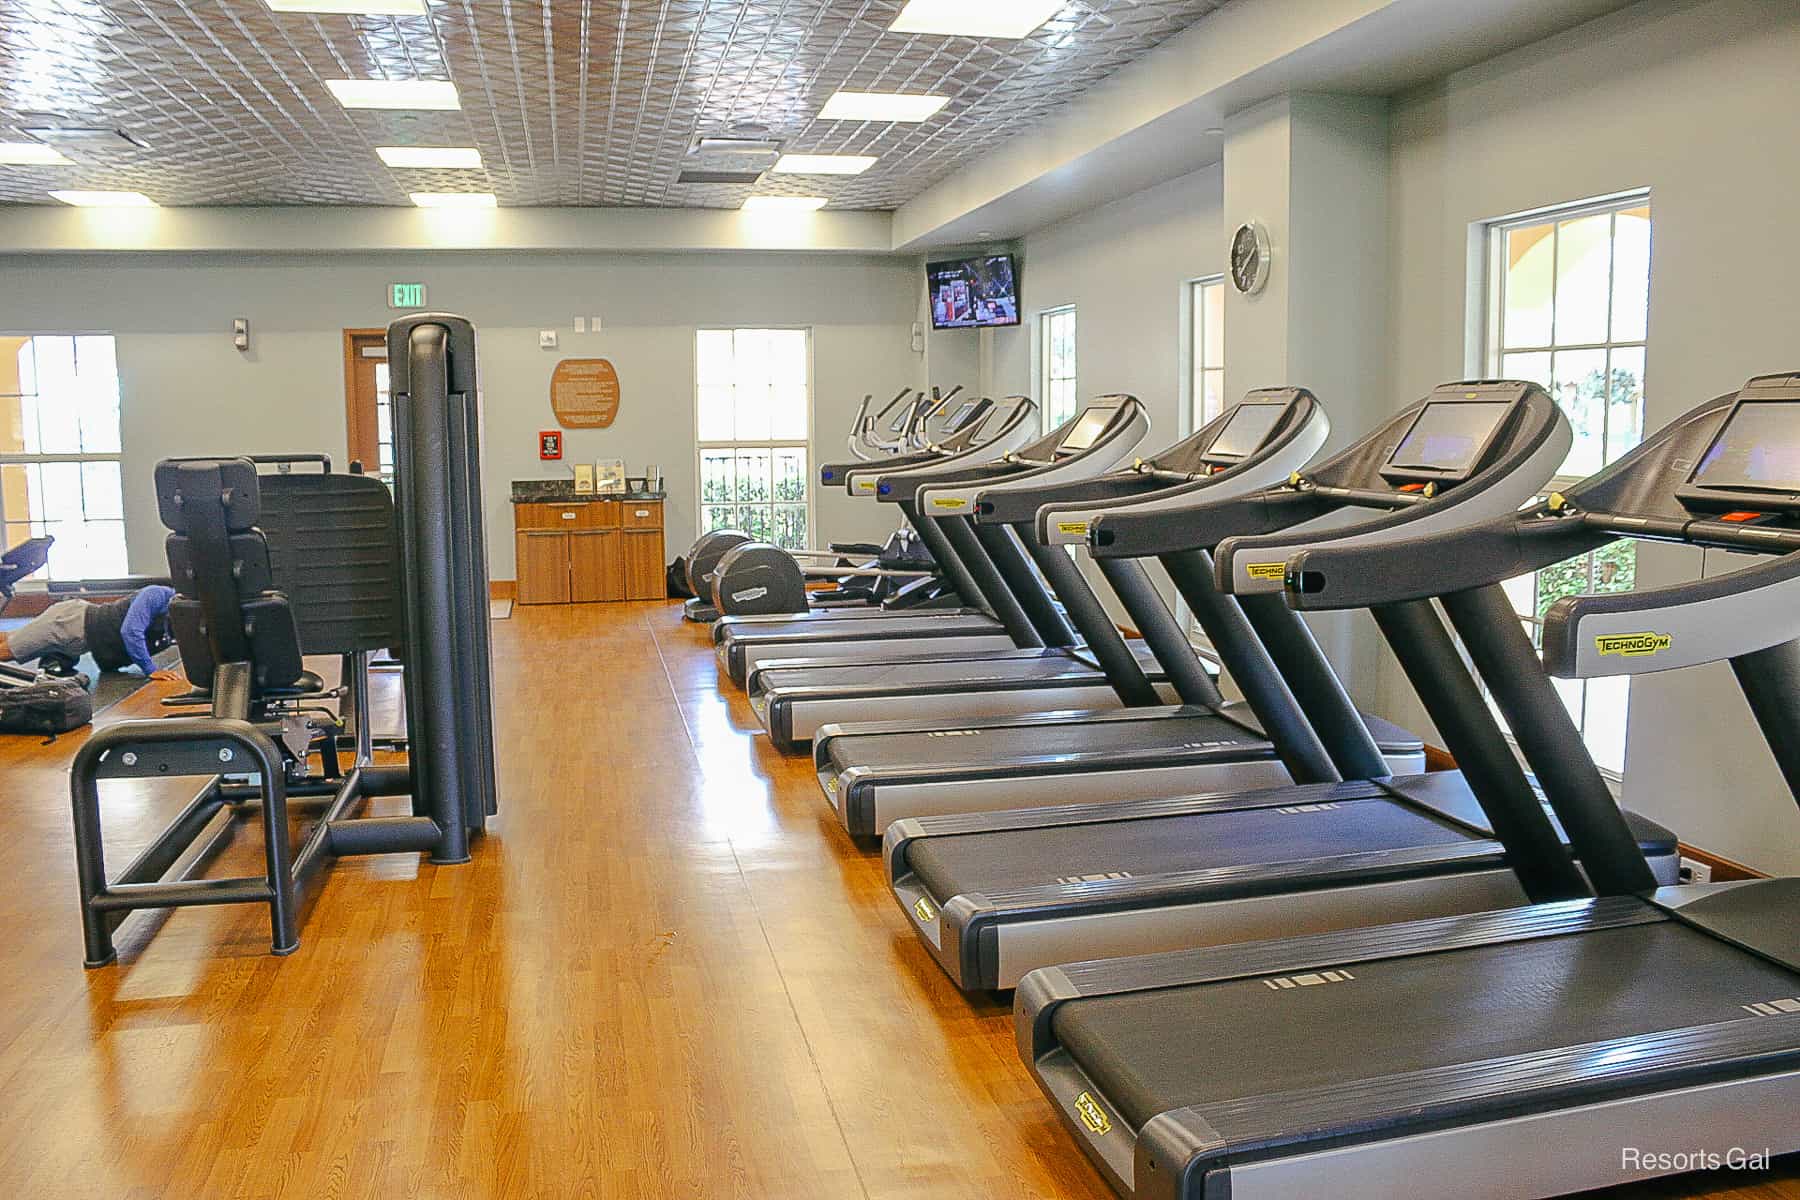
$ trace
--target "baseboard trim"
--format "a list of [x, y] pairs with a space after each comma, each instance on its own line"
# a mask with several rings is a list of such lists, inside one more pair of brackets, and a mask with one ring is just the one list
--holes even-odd
[[491, 600], [516, 600], [517, 594], [517, 580], [490, 580], [489, 590]]

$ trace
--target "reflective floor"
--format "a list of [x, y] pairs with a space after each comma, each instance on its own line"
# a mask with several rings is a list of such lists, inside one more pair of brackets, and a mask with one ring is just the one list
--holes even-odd
[[[292, 958], [269, 957], [264, 915], [246, 907], [134, 916], [119, 930], [120, 965], [84, 972], [70, 848], [66, 766], [81, 738], [0, 737], [6, 838], [0, 851], [0, 1195], [124, 1199], [228, 1196], [545, 1197], [1104, 1197], [1111, 1193], [1060, 1129], [1016, 1058], [1006, 1004], [962, 998], [915, 942], [885, 888], [874, 846], [854, 846], [830, 820], [806, 759], [772, 752], [736, 690], [721, 692], [708, 639], [670, 604], [519, 608], [494, 626], [501, 815], [469, 866], [435, 868], [405, 855], [342, 862], [316, 888]], [[173, 785], [110, 784], [104, 803], [115, 865], [158, 828], [189, 793]], [[1701, 1176], [1607, 1195], [1800, 1198], [1800, 1162], [1767, 1176]], [[227, 874], [259, 861], [254, 837], [244, 837], [212, 871]], [[145, 689], [107, 717], [159, 715], [155, 689]]]

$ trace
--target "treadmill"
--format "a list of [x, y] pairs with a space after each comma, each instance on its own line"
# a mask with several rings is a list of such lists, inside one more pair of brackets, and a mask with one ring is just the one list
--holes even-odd
[[[849, 833], [877, 836], [901, 818], [993, 811], [1035, 806], [1167, 799], [1176, 796], [1416, 774], [1424, 770], [1423, 746], [1416, 737], [1386, 721], [1357, 713], [1306, 626], [1281, 603], [1248, 596], [1242, 604], [1212, 585], [1210, 549], [1222, 538], [1241, 531], [1337, 525], [1362, 520], [1428, 526], [1461, 518], [1466, 504], [1485, 517], [1512, 510], [1529, 499], [1562, 461], [1570, 434], [1532, 385], [1502, 381], [1446, 384], [1291, 485], [1209, 503], [1202, 488], [1167, 503], [1148, 502], [1092, 517], [1087, 536], [1103, 569], [1117, 560], [1154, 556], [1169, 573], [1245, 700], [1191, 705], [926, 724], [886, 722], [823, 726], [814, 736], [813, 755], [820, 784]], [[1454, 470], [1416, 470], [1388, 458], [1417, 421], [1420, 444], [1437, 437], [1438, 421], [1472, 420], [1485, 437]], [[1114, 585], [1134, 618], [1153, 623], [1161, 602], [1151, 588]], [[1063, 520], [1054, 505], [1039, 514], [1039, 535], [1048, 538]]]
[[[1315, 398], [1301, 388], [1257, 391], [1213, 421], [1152, 459], [1137, 459], [1125, 470], [1096, 476], [1086, 461], [1043, 469], [1011, 482], [980, 489], [979, 518], [1007, 521], [1083, 636], [1038, 648], [882, 663], [826, 663], [754, 671], [747, 682], [750, 703], [774, 743], [784, 749], [808, 743], [821, 724], [873, 720], [983, 718], [1059, 710], [1161, 705], [1174, 698], [1203, 705], [1219, 694], [1203, 663], [1190, 650], [1178, 623], [1160, 602], [1139, 626], [1143, 639], [1127, 644], [1068, 552], [1034, 535], [1037, 510], [1052, 501], [1093, 505], [1153, 499], [1199, 486], [1241, 494], [1268, 486], [1306, 463], [1329, 436], [1329, 419]], [[1086, 529], [1078, 514], [1058, 520], [1060, 530]], [[1139, 584], [1136, 578], [1114, 584], [1114, 592]], [[1174, 695], [1156, 685], [1172, 678]]]
[[[1282, 564], [1286, 599], [1301, 609], [1441, 604], [1568, 831], [1586, 879], [1558, 852], [1514, 860], [1574, 896], [1525, 908], [1235, 946], [1046, 968], [1027, 975], [1016, 993], [1015, 1026], [1021, 1054], [1071, 1131], [1121, 1194], [1149, 1198], [1398, 1197], [1541, 1198], [1668, 1174], [1673, 1165], [1623, 1148], [1716, 1152], [1743, 1146], [1785, 1154], [1800, 1147], [1800, 878], [1659, 887], [1549, 678], [1597, 678], [1728, 662], [1792, 796], [1800, 787], [1800, 373], [1761, 377], [1694, 410], [1597, 475], [1481, 527], [1413, 538], [1410, 529], [1297, 549]], [[1499, 583], [1621, 538], [1651, 539], [1763, 559], [1752, 566], [1706, 554], [1707, 577], [1651, 590], [1562, 598], [1545, 617], [1541, 663]], [[1509, 816], [1542, 825], [1535, 803]]]
[[[898, 620], [906, 623], [895, 627], [944, 640], [943, 645], [974, 649], [1009, 644], [997, 620], [986, 611], [980, 590], [937, 527], [908, 504], [901, 506], [902, 518], [914, 529], [963, 603], [953, 608], [940, 605], [843, 609], [814, 609], [803, 613], [723, 617], [712, 624], [716, 658], [734, 682], [743, 682], [744, 647], [765, 640], [797, 652], [807, 635], [822, 636], [828, 627], [817, 622]], [[1036, 406], [1026, 397], [1010, 397], [992, 435], [977, 443], [960, 439], [887, 460], [876, 471], [863, 461], [824, 464], [819, 474], [823, 486], [842, 487], [852, 496], [876, 496], [879, 471], [915, 468], [933, 464], [978, 463], [1019, 450], [1036, 436]]]
[[[1077, 959], [1139, 954], [1516, 906], [1534, 899], [1508, 865], [1510, 827], [1487, 813], [1531, 794], [1528, 782], [1443, 632], [1416, 614], [1403, 628], [1406, 655], [1433, 655], [1425, 667], [1436, 689], [1425, 699], [1466, 770], [1381, 777], [1381, 759], [1365, 745], [1362, 764], [1341, 760], [1346, 781], [1104, 804], [1080, 804], [898, 820], [885, 831], [884, 856], [890, 886], [922, 941], [958, 986], [970, 991], [1011, 988], [1029, 970]], [[1326, 465], [1246, 500], [1201, 489], [1153, 514], [1118, 508], [1089, 515], [1089, 526], [1108, 554], [1143, 551], [1142, 537], [1175, 520], [1188, 544], [1215, 545], [1228, 532], [1323, 487], [1355, 491], [1364, 521], [1336, 526], [1333, 536], [1349, 539], [1372, 527], [1414, 529], [1429, 511], [1436, 530], [1467, 530], [1492, 520], [1518, 489], [1487, 490], [1515, 472], [1526, 487], [1540, 484], [1571, 443], [1567, 419], [1535, 385], [1474, 387], [1458, 385], [1454, 402], [1434, 399], [1403, 412], [1342, 456], [1361, 466], [1353, 476]], [[1632, 828], [1660, 883], [1676, 883], [1680, 853], [1673, 833], [1633, 815]], [[1434, 447], [1431, 483], [1441, 499], [1429, 508], [1408, 502], [1420, 480], [1411, 459], [1420, 446]], [[1493, 433], [1515, 406], [1513, 432]], [[1247, 600], [1251, 611], [1280, 599]]]
[[1056, 464], [1094, 463], [1102, 473], [1118, 463], [1141, 439], [1149, 424], [1136, 398], [1117, 396], [1098, 398], [1068, 422], [1013, 453], [956, 455], [935, 463], [899, 468], [883, 463], [852, 469], [848, 483], [854, 493], [872, 486], [878, 500], [899, 505], [964, 596], [978, 597], [983, 609], [964, 613], [889, 614], [882, 620], [848, 615], [822, 626], [800, 619], [746, 628], [715, 626], [715, 654], [733, 681], [743, 685], [750, 670], [765, 659], [802, 657], [853, 661], [910, 656], [924, 637], [956, 638], [958, 642], [935, 648], [959, 652], [1042, 646], [1058, 638], [1070, 637], [1065, 619], [1044, 590], [1031, 581], [1030, 569], [1015, 539], [1002, 529], [978, 531], [964, 508], [924, 498], [930, 485], [996, 482]]

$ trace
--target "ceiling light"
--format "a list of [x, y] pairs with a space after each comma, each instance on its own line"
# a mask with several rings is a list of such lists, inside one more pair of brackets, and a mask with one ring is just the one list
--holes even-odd
[[370, 15], [426, 15], [425, 0], [265, 0], [272, 11], [326, 14]]
[[447, 81], [421, 80], [361, 80], [337, 79], [326, 81], [326, 85], [343, 107], [353, 109], [455, 110], [461, 108], [455, 84]]
[[1064, 7], [1065, 0], [984, 0], [977, 4], [962, 0], [909, 0], [890, 28], [892, 32], [934, 34], [980, 38], [1023, 38], [1037, 29]]
[[948, 101], [948, 97], [925, 95], [839, 91], [830, 98], [819, 114], [819, 119], [888, 122], [923, 122], [936, 114]]
[[696, 138], [689, 153], [772, 156], [778, 154], [780, 143], [775, 139], [755, 137], [715, 136], [708, 135]]
[[770, 214], [792, 214], [816, 211], [824, 207], [828, 202], [827, 198], [806, 196], [752, 196], [744, 201], [742, 208], [744, 212]]
[[37, 142], [0, 142], [0, 165], [69, 165], [71, 161], [53, 147]]
[[415, 192], [410, 194], [410, 198], [414, 204], [422, 208], [497, 208], [497, 197], [492, 193], [457, 192], [441, 193]]
[[375, 152], [388, 167], [411, 169], [481, 169], [482, 162], [479, 150], [471, 147], [378, 147]]
[[872, 167], [877, 160], [875, 156], [856, 155], [800, 154], [784, 154], [774, 165], [773, 170], [778, 173], [833, 175], [858, 175]]
[[49, 193], [53, 198], [66, 204], [84, 207], [157, 207], [156, 203], [141, 193], [133, 191], [77, 190], [60, 190]]

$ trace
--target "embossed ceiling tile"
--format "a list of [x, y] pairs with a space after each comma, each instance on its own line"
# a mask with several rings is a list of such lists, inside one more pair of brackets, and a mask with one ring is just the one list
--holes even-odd
[[[0, 0], [0, 137], [43, 125], [116, 127], [142, 143], [69, 144], [72, 167], [0, 167], [0, 202], [44, 203], [52, 187], [130, 188], [168, 204], [404, 204], [409, 190], [492, 190], [507, 204], [624, 204], [737, 207], [748, 194], [825, 194], [836, 207], [895, 208], [1219, 6], [1222, 0], [1073, 0], [1029, 38], [1009, 42], [888, 33], [902, 0], [429, 0], [424, 17], [275, 14], [260, 0]], [[675, 180], [683, 166], [720, 166], [688, 153], [697, 135], [730, 133], [775, 138], [788, 150], [875, 154], [877, 166], [854, 177], [765, 176], [759, 185], [683, 185]], [[332, 78], [449, 79], [458, 85], [461, 112], [342, 110], [323, 85]], [[950, 97], [941, 114], [920, 125], [817, 121], [818, 108], [839, 88], [928, 92]], [[474, 145], [484, 157], [481, 171], [393, 171], [375, 157], [374, 146]]]

